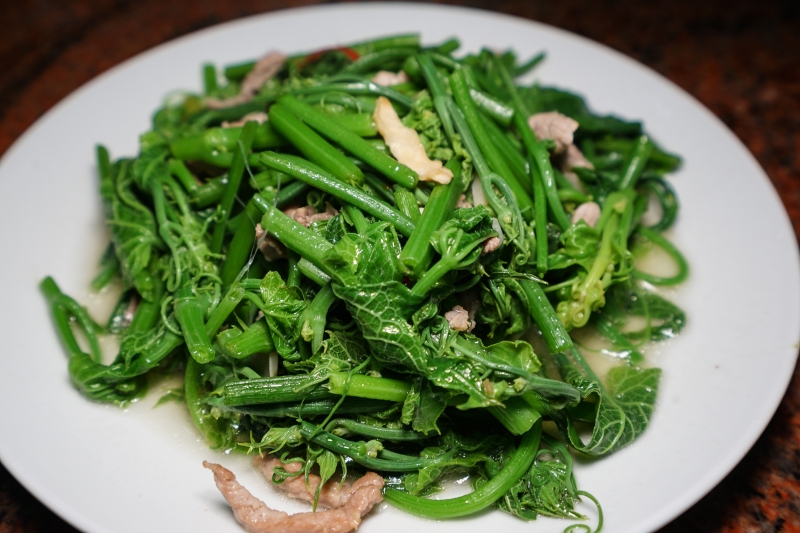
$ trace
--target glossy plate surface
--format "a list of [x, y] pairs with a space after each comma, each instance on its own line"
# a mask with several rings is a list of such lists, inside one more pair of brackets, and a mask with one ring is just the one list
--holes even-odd
[[[241, 532], [201, 462], [209, 458], [230, 467], [251, 491], [275, 507], [293, 512], [306, 509], [273, 493], [242, 457], [217, 456], [201, 443], [179, 404], [151, 409], [160, 391], [128, 410], [89, 403], [69, 383], [64, 352], [56, 337], [37, 283], [52, 274], [64, 291], [84, 302], [93, 302], [87, 286], [106, 241], [94, 163], [94, 144], [105, 143], [113, 157], [136, 154], [138, 134], [148, 129], [150, 115], [174, 89], [200, 90], [200, 65], [208, 60], [222, 66], [253, 58], [274, 49], [295, 53], [392, 33], [419, 31], [427, 44], [458, 35], [465, 50], [514, 48], [523, 59], [545, 49], [549, 57], [535, 72], [537, 80], [584, 94], [593, 110], [639, 120], [662, 146], [685, 157], [685, 167], [672, 179], [683, 208], [671, 238], [689, 258], [692, 276], [672, 297], [687, 311], [689, 322], [682, 336], [651, 351], [651, 364], [664, 368], [659, 402], [650, 428], [637, 443], [602, 461], [577, 465], [578, 487], [594, 494], [604, 505], [607, 532], [630, 533], [652, 531], [687, 509], [734, 467], [764, 429], [785, 391], [797, 357], [800, 322], [800, 271], [795, 238], [779, 200], [763, 171], [734, 135], [694, 99], [652, 71], [603, 46], [550, 27], [487, 12], [427, 5], [369, 4], [320, 7], [272, 13], [214, 27], [157, 47], [109, 71], [66, 98], [25, 133], [0, 161], [0, 337], [4, 347], [0, 363], [0, 459], [21, 482], [54, 511], [87, 533], [139, 533], [144, 531]], [[495, 511], [468, 519], [437, 523], [412, 517], [383, 505], [360, 528], [364, 533], [407, 530], [452, 532], [490, 527], [509, 532], [562, 531], [568, 523], [543, 520], [530, 525]], [[590, 504], [581, 509], [595, 517]]]

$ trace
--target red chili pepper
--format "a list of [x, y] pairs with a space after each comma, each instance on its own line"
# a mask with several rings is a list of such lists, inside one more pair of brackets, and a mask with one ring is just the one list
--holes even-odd
[[337, 47], [333, 48], [323, 49], [309, 54], [302, 59], [298, 64], [298, 68], [302, 69], [309, 64], [319, 60], [324, 54], [335, 51], [340, 51], [353, 61], [357, 60], [360, 56], [360, 54], [351, 48], [347, 47]]

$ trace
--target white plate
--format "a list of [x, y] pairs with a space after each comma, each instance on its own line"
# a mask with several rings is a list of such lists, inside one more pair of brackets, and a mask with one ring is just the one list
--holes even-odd
[[[797, 355], [800, 320], [800, 279], [795, 238], [777, 195], [751, 155], [721, 122], [692, 98], [652, 71], [596, 43], [540, 24], [481, 11], [427, 5], [373, 4], [307, 8], [258, 16], [211, 28], [155, 48], [109, 71], [65, 99], [28, 130], [7, 153], [0, 166], [0, 337], [4, 343], [0, 369], [0, 457], [7, 468], [36, 496], [74, 526], [91, 533], [119, 533], [148, 531], [241, 532], [200, 461], [214, 458], [233, 469], [248, 487], [280, 508], [302, 511], [303, 507], [274, 496], [243, 458], [217, 457], [202, 444], [178, 404], [151, 409], [157, 390], [144, 402], [126, 411], [85, 401], [69, 384], [64, 352], [57, 339], [37, 283], [52, 274], [64, 290], [83, 300], [105, 241], [93, 156], [94, 144], [104, 143], [115, 157], [136, 154], [138, 134], [148, 129], [150, 116], [170, 90], [200, 88], [200, 65], [208, 60], [223, 65], [255, 57], [269, 50], [302, 51], [389, 33], [420, 31], [426, 43], [435, 43], [457, 34], [466, 50], [514, 48], [523, 58], [545, 49], [549, 57], [535, 73], [540, 81], [583, 92], [594, 110], [643, 120], [648, 131], [665, 147], [685, 157], [685, 166], [673, 179], [683, 208], [671, 237], [691, 261], [692, 276], [675, 296], [690, 318], [682, 336], [657, 350], [654, 363], [664, 369], [660, 398], [651, 427], [638, 442], [607, 459], [577, 467], [578, 486], [595, 494], [604, 505], [607, 532], [624, 533], [652, 531], [672, 519], [709, 491], [744, 455], [768, 423], [788, 384]], [[384, 506], [361, 526], [364, 533], [411, 528], [434, 532], [461, 531], [464, 520], [432, 524]], [[488, 526], [506, 531], [562, 531], [566, 522], [541, 521], [531, 525], [493, 511], [468, 520], [471, 531]]]

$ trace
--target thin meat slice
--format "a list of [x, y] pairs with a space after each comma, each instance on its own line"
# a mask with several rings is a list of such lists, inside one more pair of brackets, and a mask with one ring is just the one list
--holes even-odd
[[561, 164], [562, 171], [569, 171], [574, 168], [585, 168], [593, 170], [594, 168], [593, 164], [589, 161], [586, 158], [578, 147], [571, 143], [567, 148]]
[[213, 98], [209, 98], [205, 100], [206, 106], [211, 109], [220, 109], [239, 105], [251, 101], [266, 82], [277, 74], [283, 67], [287, 58], [285, 55], [279, 52], [271, 52], [260, 59], [246, 76], [240, 86], [239, 94], [233, 97], [221, 100]]
[[601, 208], [596, 202], [586, 202], [579, 205], [574, 211], [571, 219], [571, 223], [574, 224], [581, 220], [591, 227], [594, 228], [601, 215]]
[[[328, 220], [339, 214], [338, 211], [326, 202], [326, 211], [321, 213], [317, 213], [314, 207], [310, 206], [291, 208], [284, 210], [285, 214], [303, 226], [308, 227], [314, 222]], [[256, 226], [255, 239], [264, 258], [271, 262], [288, 256], [285, 247], [273, 236], [266, 233], [259, 222]]]
[[532, 115], [528, 119], [529, 126], [540, 140], [547, 139], [555, 140], [556, 146], [554, 153], [559, 154], [565, 152], [569, 146], [573, 144], [573, 134], [577, 130], [579, 125], [577, 121], [558, 112], [545, 112]]
[[308, 227], [314, 222], [328, 220], [339, 214], [338, 211], [326, 202], [326, 211], [321, 213], [317, 213], [314, 207], [310, 205], [304, 207], [292, 208], [284, 210], [285, 214], [303, 226]]
[[239, 119], [235, 121], [224, 121], [221, 123], [221, 127], [226, 128], [241, 127], [245, 125], [248, 121], [254, 121], [258, 123], [258, 124], [262, 124], [268, 121], [268, 116], [265, 112], [261, 111], [256, 111], [254, 112], [248, 113]]
[[[382, 501], [381, 490], [385, 480], [373, 472], [369, 472], [353, 483], [342, 483], [332, 480], [325, 483], [320, 491], [318, 503], [321, 507], [331, 509], [339, 508], [346, 504], [355, 493], [364, 487], [373, 487], [373, 493], [377, 498], [373, 504]], [[308, 485], [303, 475], [288, 478], [276, 487], [285, 493], [289, 497], [313, 503], [316, 491], [320, 484], [321, 477], [311, 474], [308, 479]], [[266, 478], [271, 480], [275, 467], [283, 467], [287, 473], [298, 473], [302, 468], [302, 462], [284, 463], [278, 459], [270, 456], [257, 456], [253, 463], [264, 474]]]
[[449, 183], [453, 176], [452, 172], [443, 166], [441, 161], [429, 159], [417, 132], [413, 129], [405, 126], [402, 122], [388, 99], [381, 96], [377, 100], [373, 118], [377, 128], [393, 155], [398, 161], [415, 171], [421, 181], [428, 181], [443, 184]]
[[564, 153], [557, 156], [555, 161], [566, 179], [579, 191], [584, 192], [585, 188], [578, 176], [573, 170], [576, 168], [586, 168], [594, 171], [594, 165], [587, 160], [579, 148], [574, 144], [570, 144]]
[[248, 533], [346, 533], [357, 529], [364, 515], [368, 513], [376, 503], [382, 501], [381, 491], [383, 483], [381, 478], [380, 486], [371, 480], [358, 484], [368, 476], [365, 476], [352, 485], [352, 492], [340, 507], [323, 511], [299, 513], [292, 515], [272, 509], [256, 498], [237, 482], [234, 474], [220, 465], [204, 461], [203, 465], [213, 472], [216, 485], [226, 500], [231, 506], [236, 519]]

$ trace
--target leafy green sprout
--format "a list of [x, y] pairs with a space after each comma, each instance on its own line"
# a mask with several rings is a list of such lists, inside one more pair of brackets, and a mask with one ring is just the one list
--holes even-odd
[[[106, 148], [97, 147], [100, 190], [111, 239], [93, 286], [99, 290], [119, 276], [125, 289], [107, 328], [97, 324], [48, 277], [41, 285], [69, 359], [69, 374], [77, 389], [93, 400], [124, 405], [142, 396], [152, 375], [176, 370], [185, 372], [184, 398], [192, 420], [212, 448], [279, 453], [285, 462], [303, 461], [301, 476], [317, 467], [326, 481], [353, 461], [399, 481], [386, 490], [386, 499], [415, 513], [439, 517], [468, 515], [492, 505], [527, 520], [541, 513], [580, 519], [573, 507], [580, 497], [594, 498], [576, 487], [569, 453], [604, 456], [635, 440], [648, 426], [658, 390], [659, 370], [642, 367], [645, 344], [677, 335], [685, 323], [685, 313], [644, 285], [675, 285], [688, 277], [688, 265], [678, 249], [661, 235], [677, 219], [678, 203], [665, 177], [681, 160], [661, 149], [636, 123], [591, 113], [581, 97], [560, 89], [517, 85], [516, 78], [542, 61], [542, 54], [520, 64], [512, 53], [454, 56], [456, 40], [423, 49], [417, 36], [405, 35], [352, 45], [356, 59], [340, 51], [297, 56], [248, 103], [221, 110], [205, 110], [198, 94], [169, 102], [154, 116], [153, 129], [142, 136], [139, 156], [112, 162]], [[448, 186], [419, 183], [415, 173], [392, 158], [377, 135], [370, 114], [379, 95], [390, 99], [433, 158], [444, 160], [455, 176]], [[580, 123], [575, 140], [595, 169], [574, 169], [581, 187], [566, 181], [548, 139], [537, 139], [526, 123], [531, 113], [558, 110]], [[628, 357], [601, 382], [576, 348], [569, 331], [578, 327], [593, 327]], [[662, 248], [678, 267], [675, 275], [661, 278], [636, 269], [630, 247], [641, 240]], [[448, 471], [467, 467], [476, 483], [474, 494], [440, 504], [425, 498]], [[226, 82], [218, 82], [214, 65], [204, 66], [205, 95], [221, 99], [235, 94], [252, 62], [225, 68]], [[280, 211], [292, 202], [322, 207], [331, 202], [341, 214], [305, 227]], [[530, 323], [540, 333], [559, 376], [555, 380], [520, 336]], [[473, 333], [452, 327], [444, 315], [479, 294], [483, 308], [469, 318]], [[268, 262], [257, 253], [256, 223], [288, 250], [286, 259]], [[369, 77], [383, 63], [405, 69], [411, 80], [400, 85], [383, 88]], [[593, 200], [603, 207], [596, 228], [569, 220], [575, 203]], [[103, 364], [97, 337], [108, 329], [121, 337], [120, 351], [110, 364]], [[269, 111], [271, 122], [226, 128], [222, 124], [253, 111]], [[662, 206], [663, 216], [649, 228], [640, 221], [651, 196]], [[475, 439], [465, 415], [498, 433], [497, 440]], [[553, 421], [562, 441], [540, 434], [543, 420]], [[476, 202], [473, 190], [480, 190], [487, 204], [457, 209], [460, 200]], [[582, 439], [575, 422], [592, 423], [589, 441]], [[626, 326], [630, 317], [644, 317], [645, 327], [633, 331]], [[268, 376], [264, 360], [279, 360], [278, 376]], [[485, 254], [484, 243], [502, 235], [502, 246]], [[139, 302], [132, 319], [122, 317], [132, 302]], [[585, 523], [565, 529], [592, 531]], [[289, 475], [277, 468], [276, 483]]]

